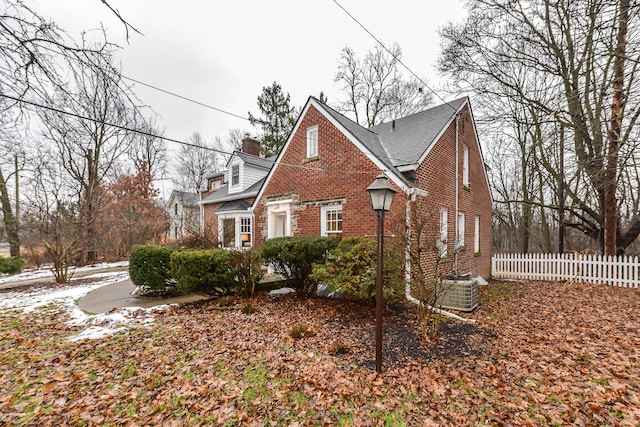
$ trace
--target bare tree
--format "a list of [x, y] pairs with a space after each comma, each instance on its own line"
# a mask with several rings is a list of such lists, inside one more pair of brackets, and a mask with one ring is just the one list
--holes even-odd
[[225, 165], [228, 162], [233, 152], [242, 150], [242, 140], [250, 132], [236, 128], [235, 128], [228, 131], [227, 135], [224, 138], [219, 136], [215, 136], [213, 145], [215, 149], [219, 150], [221, 156]]
[[195, 132], [188, 139], [186, 145], [181, 145], [178, 151], [174, 165], [174, 176], [172, 180], [177, 190], [195, 193], [205, 186], [206, 177], [218, 171], [224, 166], [223, 159], [218, 150], [213, 144], [208, 144], [199, 133]]
[[[444, 49], [440, 62], [440, 69], [445, 72], [464, 90], [472, 90], [482, 96], [484, 105], [491, 98], [508, 97], [527, 111], [529, 124], [534, 125], [539, 136], [534, 142], [537, 162], [547, 177], [540, 181], [544, 185], [561, 180], [557, 163], [550, 162], [547, 154], [557, 150], [557, 132], [560, 127], [566, 132], [567, 143], [573, 154], [568, 165], [575, 172], [565, 184], [568, 200], [566, 225], [582, 232], [595, 241], [605, 254], [622, 253], [640, 235], [640, 219], [631, 206], [638, 169], [638, 152], [636, 148], [639, 135], [640, 99], [637, 82], [640, 53], [640, 41], [635, 35], [640, 27], [640, 4], [621, 0], [550, 0], [507, 2], [496, 0], [468, 1], [469, 18], [462, 24], [449, 24], [442, 30]], [[505, 117], [501, 126], [515, 134], [514, 124], [510, 117]], [[541, 205], [558, 210], [558, 204], [538, 200]], [[610, 244], [614, 239], [606, 229], [615, 226], [615, 245]], [[550, 147], [551, 141], [556, 143], [555, 150]]]
[[30, 172], [32, 177], [26, 185], [23, 221], [23, 227], [24, 241], [30, 251], [31, 257], [38, 257], [40, 247], [44, 249], [46, 256], [52, 263], [52, 271], [57, 282], [61, 283], [66, 282], [72, 277], [72, 265], [76, 263], [81, 254], [82, 244], [83, 239], [80, 214], [75, 194], [71, 193], [63, 181], [63, 177], [59, 172], [58, 160], [48, 157], [46, 147], [38, 147], [30, 158]]
[[[69, 64], [90, 62], [92, 55], [105, 53], [116, 48], [113, 44], [106, 42], [89, 47], [77, 43], [66, 34], [56, 23], [46, 19], [24, 1], [18, 0], [5, 0], [0, 7], [0, 92], [5, 98], [14, 100], [4, 107], [16, 105], [13, 103], [30, 93], [31, 99], [40, 98], [53, 88], [64, 90], [66, 84], [65, 71]], [[123, 24], [128, 38], [129, 30], [137, 32], [110, 4], [107, 0], [99, 0], [120, 19]]]
[[166, 144], [163, 138], [164, 131], [160, 131], [155, 123], [155, 120], [152, 119], [142, 123], [139, 127], [140, 132], [134, 136], [129, 154], [129, 157], [133, 163], [135, 170], [139, 171], [146, 170], [155, 180], [160, 176], [164, 176], [167, 166], [167, 149]]
[[98, 209], [97, 198], [98, 188], [115, 166], [130, 150], [135, 134], [132, 130], [141, 122], [134, 97], [115, 70], [108, 56], [103, 55], [94, 57], [94, 64], [83, 64], [77, 69], [73, 69], [73, 86], [64, 90], [57, 90], [49, 100], [49, 109], [40, 109], [39, 114], [45, 127], [45, 137], [55, 146], [61, 167], [66, 171], [69, 181], [68, 185], [77, 193], [83, 233], [85, 240], [84, 261], [91, 262], [96, 259], [95, 234], [93, 229]]
[[354, 115], [356, 123], [366, 126], [373, 126], [382, 122], [408, 115], [425, 109], [431, 102], [431, 96], [424, 92], [423, 83], [415, 77], [405, 81], [399, 69], [402, 54], [400, 46], [395, 43], [388, 51], [380, 46], [369, 52], [362, 59], [358, 57], [355, 51], [349, 47], [345, 47], [342, 51], [338, 62], [338, 70], [334, 79], [336, 83], [340, 84], [345, 94], [345, 99], [337, 103], [335, 107], [339, 111], [346, 114], [350, 113]]

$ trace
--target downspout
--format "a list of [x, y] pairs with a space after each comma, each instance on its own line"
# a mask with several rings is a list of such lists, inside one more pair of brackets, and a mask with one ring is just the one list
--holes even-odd
[[[406, 220], [407, 240], [405, 251], [405, 296], [406, 300], [412, 303], [426, 308], [440, 315], [467, 323], [475, 323], [476, 319], [468, 319], [432, 306], [423, 303], [411, 295], [411, 272], [410, 253], [412, 236], [411, 221], [411, 203], [416, 201], [418, 195], [415, 188], [410, 188], [408, 192], [408, 196], [406, 204], [406, 212], [405, 216]], [[422, 197], [426, 197], [426, 191], [425, 194], [419, 195]]]
[[459, 114], [456, 112], [455, 129], [455, 212], [454, 217], [455, 227], [454, 248], [453, 273], [456, 277], [458, 274], [458, 250], [459, 244], [458, 240], [459, 234], [459, 221], [458, 217], [459, 213], [459, 131]]

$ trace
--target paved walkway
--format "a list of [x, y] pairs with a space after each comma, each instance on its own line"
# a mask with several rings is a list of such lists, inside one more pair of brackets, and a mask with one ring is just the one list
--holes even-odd
[[132, 283], [130, 279], [125, 280], [104, 286], [91, 292], [85, 296], [79, 299], [78, 304], [79, 308], [87, 313], [94, 314], [107, 312], [114, 308], [127, 307], [137, 307], [148, 308], [160, 305], [182, 303], [198, 301], [208, 298], [208, 295], [199, 293], [171, 298], [134, 297], [130, 294], [135, 290], [136, 286]]
[[[102, 287], [91, 292], [78, 300], [78, 307], [89, 314], [95, 314], [107, 312], [115, 308], [126, 307], [137, 307], [148, 308], [160, 305], [191, 302], [210, 298], [205, 294], [199, 293], [171, 298], [134, 297], [130, 294], [137, 288], [128, 277], [126, 279]], [[27, 285], [45, 282], [54, 282], [53, 273], [51, 275], [21, 279], [0, 283], [0, 289], [10, 289]], [[102, 267], [86, 269], [76, 272], [73, 277], [79, 278], [104, 272], [112, 272], [127, 271], [128, 267]]]

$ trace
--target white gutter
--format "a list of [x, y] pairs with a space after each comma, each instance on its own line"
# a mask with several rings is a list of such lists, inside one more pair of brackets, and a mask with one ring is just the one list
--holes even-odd
[[423, 190], [412, 187], [408, 193], [408, 198], [406, 204], [406, 217], [407, 243], [405, 253], [405, 297], [407, 301], [426, 308], [440, 315], [467, 323], [475, 323], [476, 319], [468, 319], [432, 306], [423, 303], [419, 300], [411, 295], [411, 265], [410, 261], [411, 229], [411, 203], [415, 201], [418, 196], [422, 197], [426, 197], [427, 193]]

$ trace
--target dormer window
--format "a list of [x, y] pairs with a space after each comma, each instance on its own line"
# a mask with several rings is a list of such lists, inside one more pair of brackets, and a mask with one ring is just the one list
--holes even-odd
[[318, 126], [316, 125], [311, 127], [307, 128], [306, 133], [306, 146], [307, 150], [306, 155], [307, 158], [318, 157]]
[[238, 185], [240, 181], [240, 166], [238, 165], [233, 165], [231, 171], [231, 184], [234, 185]]

